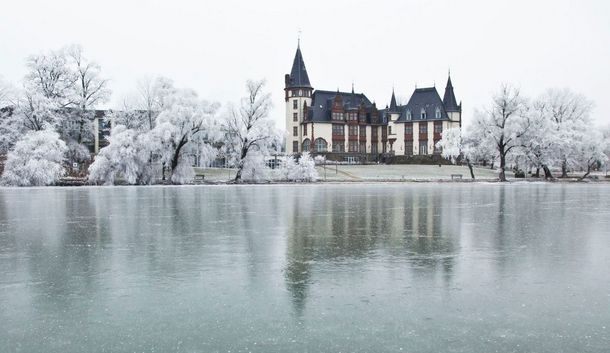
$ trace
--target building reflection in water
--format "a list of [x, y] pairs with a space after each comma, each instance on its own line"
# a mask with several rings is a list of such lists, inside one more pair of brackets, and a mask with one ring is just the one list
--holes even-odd
[[450, 282], [455, 259], [456, 237], [453, 233], [460, 231], [456, 224], [460, 218], [460, 209], [445, 205], [451, 196], [429, 189], [419, 190], [411, 188], [393, 192], [382, 187], [373, 187], [355, 192], [352, 188], [337, 188], [329, 193], [322, 187], [318, 189], [305, 189], [292, 199], [286, 212], [290, 221], [286, 236], [286, 266], [284, 274], [287, 288], [291, 294], [295, 311], [298, 316], [302, 315], [306, 305], [309, 287], [316, 282], [316, 271], [323, 271], [334, 265], [338, 266], [354, 260], [367, 261], [378, 261], [381, 257], [403, 264], [399, 267], [416, 275], [429, 276], [430, 272], [440, 273], [446, 285]]

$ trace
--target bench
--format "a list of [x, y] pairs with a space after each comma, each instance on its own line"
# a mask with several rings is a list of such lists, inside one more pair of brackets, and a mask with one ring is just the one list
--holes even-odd
[[195, 179], [194, 177], [195, 182], [200, 182], [204, 181], [205, 177], [205, 175], [195, 175]]
[[461, 180], [463, 176], [462, 174], [451, 174], [451, 179], [454, 180]]

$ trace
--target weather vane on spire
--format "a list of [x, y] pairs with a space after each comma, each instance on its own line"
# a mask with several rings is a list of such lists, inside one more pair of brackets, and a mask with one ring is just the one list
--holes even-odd
[[300, 27], [298, 30], [298, 45], [300, 48], [300, 43], [301, 35], [302, 31]]

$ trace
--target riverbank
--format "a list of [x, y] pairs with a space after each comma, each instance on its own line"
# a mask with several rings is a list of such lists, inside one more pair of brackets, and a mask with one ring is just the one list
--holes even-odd
[[[471, 179], [469, 169], [465, 166], [411, 165], [328, 165], [316, 167], [320, 178], [315, 183], [337, 184], [342, 183], [468, 183], [477, 182], [494, 183], [499, 182], [497, 171], [488, 168], [474, 167], [475, 179]], [[223, 185], [232, 184], [237, 170], [228, 168], [195, 168], [196, 176], [192, 184], [197, 185]], [[582, 182], [578, 179], [583, 175], [571, 174], [569, 178], [558, 178], [551, 180], [529, 176], [525, 178], [513, 178], [511, 172], [507, 172], [508, 182], [532, 182], [571, 183]], [[57, 186], [80, 186], [89, 185], [86, 179], [80, 178], [64, 178]], [[586, 182], [609, 182], [610, 178], [602, 173], [595, 173], [583, 181]], [[262, 181], [258, 182], [245, 182], [241, 184], [304, 184], [300, 182], [273, 181]], [[156, 184], [164, 185], [160, 179]]]
[[[498, 182], [498, 172], [489, 168], [474, 167], [475, 180], [471, 179], [469, 169], [465, 166], [445, 165], [441, 166], [435, 165], [326, 165], [328, 166], [316, 166], [319, 176], [318, 182], [337, 183], [353, 183], [362, 182], [366, 183], [389, 182]], [[198, 183], [207, 184], [224, 184], [232, 181], [235, 175], [235, 169], [217, 168], [196, 168], [197, 173], [200, 177]], [[507, 172], [508, 181], [546, 182], [544, 178], [529, 177], [525, 178], [512, 178], [512, 172]], [[566, 179], [558, 178], [548, 182], [576, 182], [582, 175], [575, 174]], [[608, 181], [604, 174], [592, 174], [590, 181]], [[285, 184], [287, 182], [264, 182]]]

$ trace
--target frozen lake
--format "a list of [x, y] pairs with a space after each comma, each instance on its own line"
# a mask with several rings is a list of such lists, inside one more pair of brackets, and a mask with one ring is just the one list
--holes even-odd
[[607, 352], [610, 345], [610, 185], [490, 184], [422, 184], [154, 187], [0, 189], [0, 352], [491, 352]]

